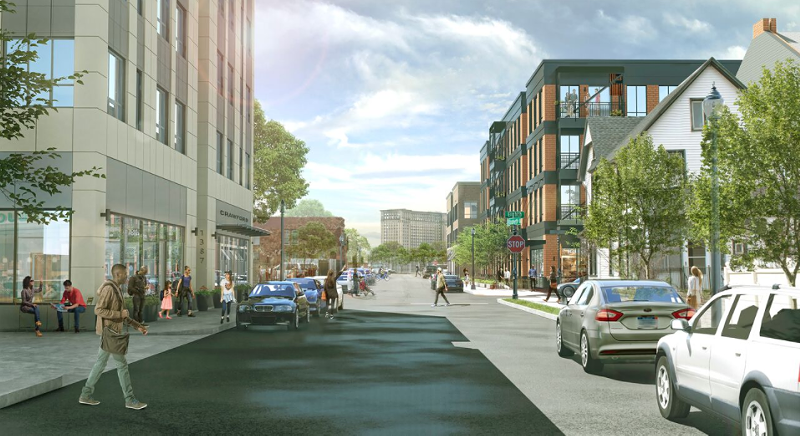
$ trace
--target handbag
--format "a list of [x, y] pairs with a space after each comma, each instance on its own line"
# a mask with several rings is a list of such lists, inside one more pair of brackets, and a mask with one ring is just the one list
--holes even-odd
[[689, 306], [693, 308], [697, 308], [697, 297], [694, 295], [689, 295], [687, 299], [687, 303]]
[[126, 355], [128, 348], [130, 335], [127, 331], [127, 324], [125, 333], [119, 333], [107, 326], [103, 327], [101, 338], [101, 349], [112, 354]]

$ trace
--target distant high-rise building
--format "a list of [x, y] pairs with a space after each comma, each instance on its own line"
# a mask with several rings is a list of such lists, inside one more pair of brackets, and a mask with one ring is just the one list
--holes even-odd
[[381, 243], [397, 242], [407, 249], [415, 248], [424, 243], [444, 242], [447, 217], [446, 213], [413, 211], [405, 209], [381, 210]]

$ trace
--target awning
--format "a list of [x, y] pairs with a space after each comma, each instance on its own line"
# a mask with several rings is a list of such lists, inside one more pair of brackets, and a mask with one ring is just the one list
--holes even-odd
[[271, 234], [269, 231], [256, 227], [245, 224], [222, 224], [217, 226], [216, 228], [219, 232], [219, 230], [238, 234], [250, 237], [268, 236]]

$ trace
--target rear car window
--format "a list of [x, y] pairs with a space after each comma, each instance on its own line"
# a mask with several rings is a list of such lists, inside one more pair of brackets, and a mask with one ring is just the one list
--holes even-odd
[[772, 294], [763, 318], [760, 331], [760, 336], [789, 342], [800, 343], [800, 309], [798, 309], [798, 298], [786, 295]]
[[736, 297], [733, 307], [728, 316], [727, 321], [723, 327], [721, 334], [722, 336], [737, 339], [748, 339], [760, 307], [758, 298], [754, 295], [743, 294]]
[[608, 303], [631, 302], [637, 302], [639, 301], [648, 302], [684, 303], [682, 299], [675, 289], [671, 287], [661, 286], [614, 286], [612, 287], [603, 287], [602, 291]]

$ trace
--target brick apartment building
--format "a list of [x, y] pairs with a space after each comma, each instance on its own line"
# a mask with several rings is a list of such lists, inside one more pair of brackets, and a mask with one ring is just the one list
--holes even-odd
[[[580, 208], [585, 202], [585, 194], [577, 177], [581, 147], [587, 118], [616, 116], [627, 117], [645, 117], [666, 95], [705, 62], [701, 60], [546, 60], [541, 62], [527, 83], [525, 91], [520, 93], [500, 120], [490, 124], [488, 139], [480, 151], [481, 183], [479, 219], [491, 221], [504, 220], [504, 211], [525, 211], [519, 234], [526, 238], [528, 247], [520, 257], [519, 270], [522, 276], [532, 264], [541, 273], [553, 266], [562, 271], [563, 280], [570, 280], [586, 272], [586, 263], [577, 237], [566, 233], [571, 229], [582, 230]], [[731, 73], [737, 71], [741, 61], [720, 61]]]
[[469, 267], [469, 265], [457, 265], [454, 259], [455, 254], [453, 248], [456, 243], [461, 232], [479, 222], [478, 215], [478, 200], [481, 188], [481, 182], [457, 182], [446, 198], [447, 219], [445, 228], [448, 259], [448, 269], [452, 272], [460, 274], [464, 267]]
[[[273, 217], [264, 223], [255, 223], [256, 226], [270, 232], [270, 236], [260, 238], [260, 244], [254, 248], [254, 275], [258, 278], [259, 282], [278, 278], [281, 254], [281, 217]], [[318, 222], [324, 225], [326, 229], [333, 233], [338, 242], [344, 233], [345, 225], [344, 217], [284, 217], [284, 246], [298, 245], [298, 230], [310, 222]], [[322, 275], [327, 273], [327, 268], [341, 268], [348, 246], [339, 244], [335, 251], [335, 256], [320, 259], [329, 262], [326, 267], [322, 261], [316, 274]], [[296, 266], [297, 263], [303, 263], [302, 259], [293, 259], [286, 253], [285, 262]], [[291, 268], [287, 266], [286, 278], [293, 272]]]

